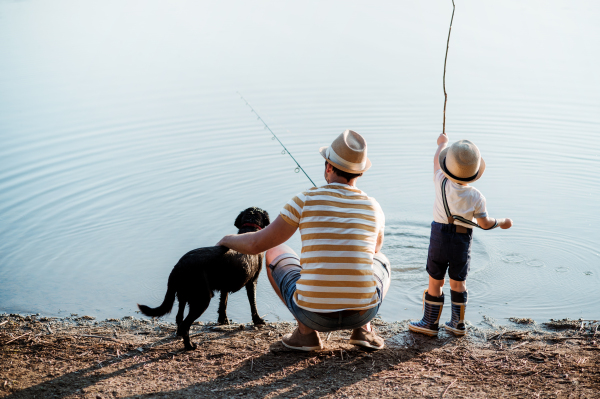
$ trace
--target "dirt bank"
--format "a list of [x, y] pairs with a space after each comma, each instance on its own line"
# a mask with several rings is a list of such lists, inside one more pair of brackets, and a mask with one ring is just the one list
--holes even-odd
[[295, 328], [292, 323], [276, 323], [257, 329], [250, 325], [221, 326], [196, 324], [192, 330], [198, 350], [183, 352], [181, 340], [173, 336], [174, 324], [130, 318], [95, 321], [92, 317], [47, 318], [36, 316], [0, 315], [0, 398], [91, 398], [136, 397], [144, 398], [177, 397], [319, 398], [400, 397], [464, 398], [507, 397], [596, 398], [600, 391], [600, 335], [597, 322], [563, 320], [540, 326], [527, 319], [513, 319], [509, 326], [497, 326], [491, 320], [489, 330], [470, 326], [470, 336], [458, 338], [442, 333], [435, 339], [407, 332], [406, 322], [385, 323], [376, 320], [377, 329], [386, 339], [386, 349], [371, 353], [362, 351], [347, 343], [348, 331], [323, 335], [327, 349], [313, 353], [299, 353], [288, 350], [280, 344], [279, 337]]

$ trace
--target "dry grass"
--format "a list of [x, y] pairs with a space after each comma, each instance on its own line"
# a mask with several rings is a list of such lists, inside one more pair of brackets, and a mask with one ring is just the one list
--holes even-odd
[[577, 321], [574, 328], [564, 329], [566, 322], [561, 320], [561, 331], [546, 331], [535, 326], [520, 330], [500, 326], [494, 330], [481, 330], [471, 326], [469, 337], [457, 338], [442, 333], [436, 338], [414, 335], [406, 330], [406, 322], [376, 323], [381, 335], [386, 338], [387, 347], [377, 352], [365, 352], [347, 343], [348, 332], [332, 333], [323, 352], [299, 353], [285, 349], [279, 342], [282, 335], [293, 330], [294, 325], [289, 323], [270, 324], [260, 329], [242, 325], [220, 327], [212, 325], [194, 325], [192, 340], [198, 344], [198, 350], [185, 352], [180, 339], [173, 337], [174, 325], [130, 318], [99, 322], [83, 318], [54, 319], [0, 315], [0, 397], [15, 398], [203, 397], [227, 398], [231, 397], [268, 398], [298, 397], [303, 398], [416, 397], [454, 398], [503, 397], [596, 397], [600, 391], [600, 336], [597, 332], [598, 323]]

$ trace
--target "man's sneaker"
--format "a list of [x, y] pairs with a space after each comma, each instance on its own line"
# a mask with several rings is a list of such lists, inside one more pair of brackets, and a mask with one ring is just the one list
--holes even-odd
[[318, 334], [318, 332], [314, 331], [308, 334], [302, 334], [299, 330], [299, 328], [295, 328], [297, 329], [291, 334], [285, 335], [282, 339], [282, 344], [286, 347], [292, 349], [303, 351], [310, 351], [322, 349], [323, 347], [321, 340]]
[[374, 350], [378, 350], [383, 348], [385, 344], [383, 339], [375, 334], [375, 332], [372, 327], [372, 331], [367, 331], [362, 328], [358, 328], [353, 330], [349, 342], [355, 345]]

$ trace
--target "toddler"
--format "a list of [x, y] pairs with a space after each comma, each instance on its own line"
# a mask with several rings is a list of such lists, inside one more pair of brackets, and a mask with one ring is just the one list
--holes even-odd
[[456, 335], [466, 335], [466, 330], [464, 320], [467, 298], [466, 280], [470, 266], [472, 236], [474, 227], [487, 230], [499, 227], [506, 230], [512, 226], [511, 219], [493, 219], [488, 216], [486, 208], [486, 199], [477, 189], [468, 185], [481, 177], [485, 169], [485, 163], [476, 145], [468, 140], [460, 140], [447, 147], [448, 139], [447, 134], [440, 134], [437, 140], [438, 148], [434, 157], [434, 182], [435, 186], [434, 219], [432, 223], [426, 269], [429, 275], [429, 285], [423, 296], [424, 316], [419, 322], [409, 322], [409, 330], [433, 336], [438, 335], [439, 321], [444, 302], [443, 287], [447, 270], [450, 281], [452, 310], [451, 319], [442, 326]]

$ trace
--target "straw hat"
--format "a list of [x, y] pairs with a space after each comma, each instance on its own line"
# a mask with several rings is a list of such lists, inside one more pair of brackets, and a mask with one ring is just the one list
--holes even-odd
[[480, 154], [479, 150], [475, 144], [468, 140], [461, 140], [454, 143], [450, 146], [441, 151], [438, 158], [440, 167], [445, 176], [449, 179], [457, 183], [469, 183], [478, 180], [482, 175], [485, 169], [485, 163]]
[[319, 150], [320, 154], [331, 164], [342, 171], [355, 174], [359, 174], [365, 172], [371, 167], [371, 163], [367, 156], [367, 143], [361, 135], [351, 130], [344, 130], [332, 143], [329, 147], [321, 147]]

